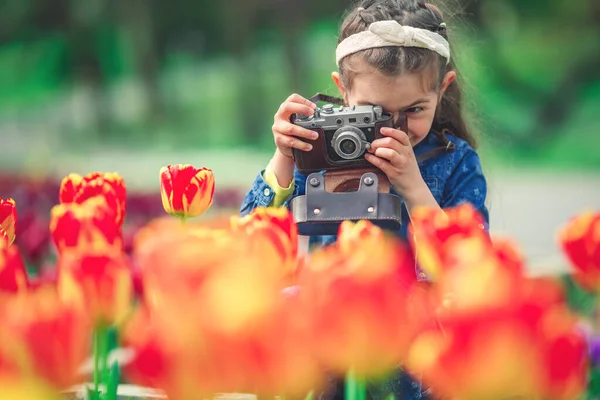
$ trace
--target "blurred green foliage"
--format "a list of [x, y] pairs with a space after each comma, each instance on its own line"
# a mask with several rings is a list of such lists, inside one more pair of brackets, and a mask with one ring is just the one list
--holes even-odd
[[[25, 132], [29, 137], [56, 138], [56, 147], [77, 149], [102, 145], [108, 146], [217, 149], [246, 146], [270, 152], [272, 116], [281, 102], [293, 91], [308, 96], [320, 92], [338, 95], [329, 75], [335, 68], [334, 58], [337, 30], [349, 1], [249, 0], [192, 1], [124, 0], [8, 0], [0, 5], [0, 131]], [[472, 0], [453, 0], [446, 6], [454, 36], [454, 44], [473, 115], [483, 139], [483, 151], [507, 165], [528, 163], [600, 168], [600, 123], [597, 118], [600, 102], [600, 3], [596, 0]], [[465, 11], [456, 21], [451, 15], [459, 10]]]

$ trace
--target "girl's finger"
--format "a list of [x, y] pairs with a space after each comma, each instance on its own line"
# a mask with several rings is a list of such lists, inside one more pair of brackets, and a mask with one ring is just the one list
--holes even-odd
[[294, 102], [287, 101], [287, 102], [282, 103], [275, 115], [275, 119], [289, 120], [290, 116], [294, 114], [313, 115], [314, 109], [307, 105], [302, 103]]
[[365, 154], [365, 159], [370, 163], [381, 170], [383, 172], [389, 177], [393, 172], [393, 167], [388, 161], [384, 159], [371, 154]]
[[405, 146], [411, 146], [409, 137], [406, 133], [400, 130], [392, 128], [386, 127], [382, 128], [381, 127], [381, 134], [384, 136], [393, 138]]
[[400, 156], [395, 150], [388, 148], [379, 148], [375, 150], [374, 155], [378, 157], [389, 161], [392, 166], [396, 165], [398, 160]]
[[391, 137], [387, 137], [383, 138], [377, 139], [371, 143], [370, 152], [373, 153], [380, 148], [388, 148], [400, 153], [406, 151], [405, 146], [397, 140]]
[[314, 110], [317, 108], [316, 104], [298, 94], [294, 93], [295, 94], [290, 95], [287, 100], [289, 102], [299, 103], [308, 106]]
[[298, 138], [293, 136], [288, 136], [280, 134], [275, 136], [275, 142], [278, 147], [284, 147], [295, 148], [299, 150], [306, 151], [311, 151], [313, 148], [311, 144], [305, 142]]
[[292, 136], [299, 137], [311, 140], [314, 140], [318, 138], [318, 133], [314, 131], [293, 124], [287, 121], [281, 120], [275, 123], [272, 128], [274, 134], [280, 134], [286, 136]]

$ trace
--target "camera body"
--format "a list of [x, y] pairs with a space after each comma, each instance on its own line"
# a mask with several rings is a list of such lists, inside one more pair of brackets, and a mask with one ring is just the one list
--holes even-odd
[[[293, 148], [293, 155], [297, 169], [300, 173], [305, 174], [326, 170], [334, 170], [372, 166], [364, 157], [372, 142], [377, 139], [382, 137], [380, 130], [384, 127], [394, 127], [393, 115], [384, 112], [381, 106], [353, 106], [349, 107], [328, 104], [316, 109], [313, 115], [309, 116], [299, 114], [292, 117], [291, 122], [297, 125], [316, 132], [320, 135], [316, 140], [300, 139], [313, 145], [312, 151], [304, 151]], [[399, 121], [402, 129], [406, 132], [406, 116], [401, 115]]]

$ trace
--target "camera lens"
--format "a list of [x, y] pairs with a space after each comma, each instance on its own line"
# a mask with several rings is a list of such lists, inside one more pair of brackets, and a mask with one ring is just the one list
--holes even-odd
[[345, 126], [338, 129], [333, 135], [331, 143], [331, 147], [337, 156], [344, 160], [354, 160], [360, 157], [366, 150], [366, 144], [368, 144], [365, 134], [358, 128], [350, 126]]
[[340, 149], [344, 154], [349, 155], [355, 153], [357, 147], [355, 142], [349, 139], [344, 139], [340, 142], [339, 147]]

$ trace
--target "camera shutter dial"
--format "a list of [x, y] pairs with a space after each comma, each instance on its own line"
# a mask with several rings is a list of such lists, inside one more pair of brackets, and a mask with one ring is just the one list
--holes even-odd
[[331, 104], [327, 104], [322, 107], [322, 112], [328, 114], [329, 114], [333, 113], [334, 109], [333, 105]]

